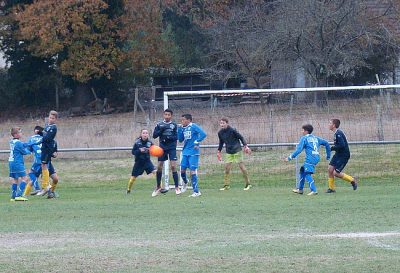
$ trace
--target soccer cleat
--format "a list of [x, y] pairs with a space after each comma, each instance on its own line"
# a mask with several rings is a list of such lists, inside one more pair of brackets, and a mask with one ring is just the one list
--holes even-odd
[[356, 177], [354, 177], [354, 181], [351, 182], [351, 184], [353, 188], [353, 190], [357, 190], [358, 186], [358, 178]]
[[38, 194], [41, 190], [36, 190], [32, 192], [31, 191], [30, 195], [33, 196]]
[[180, 195], [181, 193], [181, 191], [178, 186], [177, 188], [175, 188], [176, 195]]
[[170, 190], [166, 189], [162, 189], [161, 188], [160, 193], [165, 194]]
[[243, 190], [246, 191], [247, 191], [252, 188], [252, 185], [251, 184], [247, 184]]
[[12, 198], [11, 197], [10, 202], [15, 202], [15, 200], [16, 199]]
[[46, 189], [43, 189], [35, 195], [39, 196], [43, 196], [48, 193], [51, 187], [50, 184]]
[[298, 194], [303, 194], [303, 190], [297, 189], [293, 189], [292, 192]]
[[130, 194], [131, 192], [131, 190], [127, 190], [126, 193], [126, 194]]
[[158, 196], [161, 192], [161, 188], [156, 188], [152, 193], [152, 197], [154, 197]]
[[220, 187], [220, 191], [223, 191], [231, 189], [230, 188], [230, 186], [228, 185], [224, 185], [221, 189]]
[[312, 191], [306, 195], [310, 196], [316, 195], [319, 193], [315, 192]]
[[51, 199], [56, 198], [56, 196], [54, 192], [50, 191], [48, 191], [48, 194], [47, 199]]
[[15, 201], [27, 201], [29, 200], [25, 197], [23, 196], [19, 196], [15, 198]]
[[187, 188], [187, 183], [183, 183], [181, 190], [181, 194], [182, 193], [186, 192]]
[[201, 192], [194, 192], [188, 197], [197, 197], [201, 196]]
[[326, 192], [324, 193], [336, 193], [336, 190], [335, 190], [328, 188]]

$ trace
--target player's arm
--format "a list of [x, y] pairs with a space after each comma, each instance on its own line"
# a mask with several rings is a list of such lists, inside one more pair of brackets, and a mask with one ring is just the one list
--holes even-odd
[[14, 149], [19, 151], [21, 154], [26, 155], [31, 154], [31, 152], [29, 148], [29, 143], [17, 142], [17, 143]]
[[249, 154], [251, 153], [251, 149], [248, 147], [247, 143], [242, 135], [235, 129], [234, 128], [234, 133], [237, 139], [242, 143], [243, 147], [245, 153]]
[[337, 151], [342, 149], [345, 148], [346, 144], [344, 140], [343, 135], [341, 133], [337, 133], [335, 139], [334, 145], [331, 148], [332, 151]]
[[194, 142], [195, 145], [197, 145], [206, 138], [207, 134], [205, 132], [200, 126], [194, 125], [195, 129], [199, 135], [197, 139]]
[[185, 141], [184, 140], [183, 128], [182, 127], [178, 127], [177, 133], [178, 137], [178, 141], [181, 142]]
[[318, 138], [320, 143], [320, 145], [321, 145], [325, 146], [326, 154], [326, 159], [329, 160], [331, 156], [331, 151], [328, 141], [324, 140], [326, 139]]
[[222, 138], [220, 133], [218, 133], [219, 143], [218, 149], [217, 152], [217, 159], [220, 161], [222, 161], [222, 157], [221, 153], [224, 143], [223, 139]]
[[160, 124], [159, 122], [154, 129], [153, 136], [154, 140], [155, 139], [161, 135], [161, 131]]
[[53, 126], [55, 127], [52, 128], [44, 134], [42, 139], [44, 143], [45, 142], [51, 142], [55, 138], [57, 131], [57, 127]]
[[297, 157], [301, 152], [304, 148], [306, 139], [304, 138], [306, 137], [302, 137], [299, 142], [299, 143], [296, 147], [296, 149], [292, 154], [287, 157], [287, 161], [289, 161]]
[[135, 144], [133, 146], [132, 151], [132, 155], [137, 156], [139, 156], [141, 152], [139, 148], [139, 146], [136, 141]]

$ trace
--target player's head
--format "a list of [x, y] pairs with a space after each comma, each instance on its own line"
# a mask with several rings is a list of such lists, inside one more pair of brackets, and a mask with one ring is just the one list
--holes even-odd
[[168, 122], [171, 121], [173, 113], [174, 112], [170, 109], [168, 108], [166, 109], [165, 109], [163, 114], [164, 120]]
[[188, 125], [192, 122], [192, 115], [190, 114], [185, 114], [181, 116], [181, 123], [184, 127]]
[[58, 117], [58, 112], [54, 110], [51, 110], [49, 113], [48, 119], [48, 123], [50, 124], [54, 124], [56, 121]]
[[11, 128], [10, 132], [12, 137], [16, 139], [19, 139], [22, 135], [22, 129], [19, 127], [14, 127], [12, 128]]
[[39, 126], [35, 126], [34, 131], [35, 134], [40, 134], [38, 135], [42, 134], [42, 133], [44, 129], [43, 127]]
[[147, 140], [149, 137], [149, 131], [146, 129], [142, 129], [140, 134], [140, 138], [143, 140]]
[[303, 132], [305, 134], [311, 134], [313, 131], [313, 126], [310, 124], [306, 124], [302, 126]]
[[336, 129], [340, 127], [340, 120], [338, 119], [331, 119], [329, 125], [329, 129], [332, 130]]
[[221, 118], [219, 122], [219, 124], [222, 129], [226, 129], [229, 125], [229, 122], [227, 118]]

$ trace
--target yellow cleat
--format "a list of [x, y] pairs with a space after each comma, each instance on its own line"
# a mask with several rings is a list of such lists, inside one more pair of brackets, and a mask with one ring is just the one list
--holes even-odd
[[23, 196], [18, 196], [20, 197], [16, 197], [15, 200], [16, 201], [28, 201], [28, 199], [27, 198]]
[[15, 202], [15, 199], [13, 198], [9, 200], [11, 201], [9, 202]]

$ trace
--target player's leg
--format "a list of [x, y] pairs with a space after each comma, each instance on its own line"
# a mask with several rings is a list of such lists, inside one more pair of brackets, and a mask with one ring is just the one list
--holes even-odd
[[11, 186], [11, 197], [10, 201], [15, 201], [16, 195], [17, 195], [18, 185], [18, 178], [13, 175], [15, 174], [11, 173], [10, 172]]
[[335, 163], [330, 163], [328, 167], [328, 188], [326, 192], [327, 193], [334, 193], [336, 192], [335, 188], [334, 175], [334, 171], [335, 167], [332, 165], [330, 165]]
[[135, 182], [137, 177], [142, 174], [144, 170], [140, 163], [136, 162], [135, 163], [132, 169], [131, 176], [128, 182], [126, 193], [129, 194], [130, 194], [133, 186]]
[[197, 171], [199, 162], [199, 155], [191, 155], [190, 157], [189, 155], [189, 160], [190, 168], [191, 178], [193, 189], [193, 195], [192, 193], [191, 197], [197, 197], [201, 195], [200, 190], [199, 192], [198, 177]]
[[177, 170], [177, 156], [176, 149], [172, 149], [168, 150], [168, 156], [170, 161], [170, 165], [174, 182], [175, 189], [177, 194], [180, 192], [179, 187], [179, 178]]
[[355, 190], [356, 190], [358, 186], [358, 179], [349, 175], [345, 174], [343, 171], [348, 162], [349, 158], [343, 158], [339, 160], [337, 165], [335, 167], [334, 172], [334, 176], [335, 176], [344, 180], [348, 182], [352, 185], [354, 191]]
[[245, 182], [245, 186], [244, 190], [248, 190], [252, 187], [250, 183], [248, 172], [242, 160], [240, 163], [239, 161], [239, 168], [241, 169]]
[[157, 185], [161, 185], [162, 176], [164, 163], [165, 161], [165, 155], [162, 155], [164, 156], [158, 158], [157, 168], [156, 173], [156, 177]]
[[49, 185], [49, 181], [50, 175], [47, 164], [50, 160], [51, 156], [50, 151], [43, 149], [41, 155], [41, 159], [42, 177], [42, 181], [41, 185], [42, 189], [37, 195], [41, 196], [47, 193], [49, 189], [48, 187]]
[[300, 169], [300, 179], [297, 188], [292, 190], [294, 193], [300, 194], [303, 194], [304, 185], [305, 181], [305, 174], [304, 167], [303, 165]]
[[52, 179], [51, 186], [48, 192], [48, 199], [54, 198], [56, 197], [55, 190], [57, 186], [59, 181], [58, 176], [55, 170], [53, 165], [52, 165], [51, 161], [50, 161], [47, 166], [49, 171], [50, 178]]
[[25, 171], [24, 171], [22, 176], [22, 172], [21, 171], [21, 175], [19, 179], [19, 184], [17, 192], [15, 199], [15, 201], [28, 201], [28, 200], [24, 194], [27, 183], [27, 181], [29, 182], [28, 178], [26, 175]]
[[306, 172], [305, 175], [305, 181], [306, 179], [309, 185], [310, 191], [311, 192], [306, 195], [315, 195], [317, 194], [317, 190], [314, 179], [313, 180], [312, 173], [308, 172]]
[[[230, 188], [230, 175], [232, 166], [232, 162], [226, 162], [224, 166], [224, 183], [222, 188], [219, 189], [222, 191], [231, 189]], [[228, 161], [227, 159], [226, 161]]]

